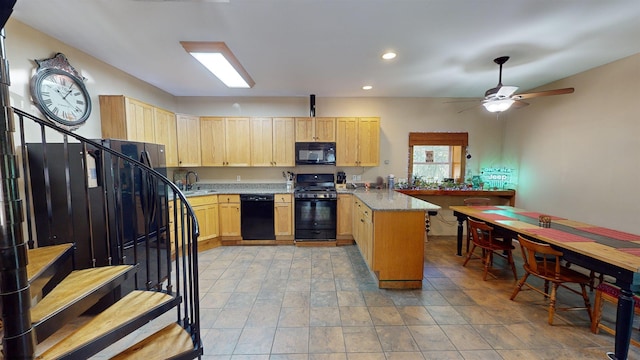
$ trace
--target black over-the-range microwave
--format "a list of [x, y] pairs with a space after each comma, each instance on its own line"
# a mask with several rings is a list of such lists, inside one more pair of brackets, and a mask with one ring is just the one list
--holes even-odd
[[295, 161], [296, 165], [335, 165], [336, 163], [335, 142], [295, 142]]

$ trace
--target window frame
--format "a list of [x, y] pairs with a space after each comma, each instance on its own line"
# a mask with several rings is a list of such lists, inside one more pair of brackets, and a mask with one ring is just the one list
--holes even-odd
[[466, 152], [468, 144], [468, 133], [464, 132], [409, 132], [408, 149], [408, 176], [407, 181], [411, 184], [413, 177], [413, 156], [414, 146], [448, 146], [452, 147], [456, 146], [460, 146], [461, 150], [459, 155], [460, 159], [455, 159], [453, 157], [453, 150], [450, 148], [450, 163], [453, 170], [458, 160], [460, 165], [460, 178], [453, 181], [464, 182], [464, 178], [466, 169]]

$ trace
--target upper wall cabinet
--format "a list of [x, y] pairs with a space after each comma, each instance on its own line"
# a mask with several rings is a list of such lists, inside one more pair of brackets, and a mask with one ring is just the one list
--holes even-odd
[[120, 95], [99, 95], [100, 106], [102, 137], [126, 140], [161, 144], [165, 145], [166, 160], [168, 168], [178, 166], [176, 127], [175, 113]]
[[200, 117], [202, 166], [237, 166], [239, 167], [250, 166], [251, 158], [250, 153], [251, 139], [249, 135], [251, 127], [250, 118], [242, 117]]
[[155, 142], [154, 110], [153, 106], [134, 99], [119, 95], [99, 95], [100, 107], [102, 138], [111, 138], [125, 140], [145, 142]]
[[316, 117], [308, 117], [306, 118], [295, 118], [295, 142], [336, 142], [336, 118]]
[[336, 166], [379, 166], [380, 121], [378, 117], [355, 118], [350, 117], [348, 118], [337, 118], [336, 143]]
[[177, 132], [176, 117], [174, 113], [162, 109], [156, 108], [154, 109], [155, 127], [155, 142], [159, 144], [165, 144], [166, 167], [175, 167], [179, 166], [177, 139]]
[[176, 121], [178, 153], [178, 166], [183, 167], [190, 167], [201, 166], [200, 131], [200, 121], [199, 117], [185, 114], [176, 114]]
[[295, 166], [294, 151], [294, 118], [251, 118], [251, 166]]

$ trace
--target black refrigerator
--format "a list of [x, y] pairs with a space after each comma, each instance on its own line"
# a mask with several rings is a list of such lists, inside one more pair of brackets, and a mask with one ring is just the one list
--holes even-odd
[[[122, 296], [134, 288], [150, 287], [168, 276], [165, 265], [169, 258], [167, 198], [167, 187], [152, 174], [134, 164], [87, 144], [86, 153], [81, 143], [28, 143], [27, 148], [35, 230], [38, 246], [43, 246], [73, 242], [77, 245], [74, 255], [74, 268], [80, 269], [98, 266], [139, 263], [136, 275], [123, 284]], [[152, 168], [166, 177], [167, 172], [164, 145], [108, 139], [95, 140], [111, 150], [119, 152]]]

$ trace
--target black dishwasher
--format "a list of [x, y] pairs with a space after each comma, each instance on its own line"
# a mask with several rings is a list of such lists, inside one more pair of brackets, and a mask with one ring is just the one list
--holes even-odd
[[274, 219], [274, 194], [240, 194], [241, 206], [241, 235], [244, 240], [275, 240]]

